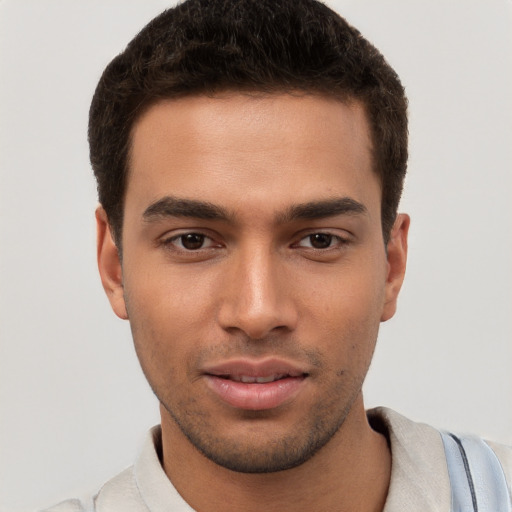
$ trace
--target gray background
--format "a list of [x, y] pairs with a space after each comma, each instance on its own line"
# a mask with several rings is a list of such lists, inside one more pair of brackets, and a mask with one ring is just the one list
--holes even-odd
[[[28, 511], [65, 498], [97, 490], [101, 483], [132, 462], [148, 427], [158, 422], [157, 403], [143, 377], [133, 352], [129, 327], [112, 314], [97, 277], [94, 234], [95, 187], [89, 167], [86, 134], [88, 106], [98, 77], [106, 64], [148, 20], [169, 4], [160, 0], [2, 0], [0, 8], [0, 510]], [[405, 0], [341, 0], [329, 2], [381, 49], [402, 78], [410, 100], [411, 159], [402, 210], [412, 214], [408, 273], [396, 317], [383, 326], [376, 356], [365, 387], [367, 405], [388, 405], [415, 419], [461, 431], [469, 431], [512, 444], [511, 364], [512, 252], [511, 164], [512, 160], [512, 3], [507, 0], [436, 0], [428, 2]]]

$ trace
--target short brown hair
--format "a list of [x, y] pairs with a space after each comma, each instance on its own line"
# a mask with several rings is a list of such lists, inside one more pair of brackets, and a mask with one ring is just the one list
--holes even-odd
[[117, 245], [121, 247], [121, 235], [130, 146], [130, 136], [134, 123], [149, 106], [162, 99], [204, 94], [210, 95], [226, 90], [269, 92], [301, 91], [334, 97], [344, 101], [357, 100], [362, 102], [367, 112], [372, 136], [374, 169], [382, 183], [382, 230], [386, 243], [396, 216], [407, 165], [407, 101], [398, 76], [377, 50], [340, 16], [316, 0], [188, 0], [153, 19], [105, 69], [96, 89], [90, 109], [89, 128], [90, 159], [97, 180], [99, 199], [107, 214]]

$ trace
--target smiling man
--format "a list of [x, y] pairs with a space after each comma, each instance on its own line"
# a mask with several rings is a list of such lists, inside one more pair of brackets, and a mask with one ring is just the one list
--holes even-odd
[[[314, 485], [327, 500], [321, 510], [331, 510], [344, 502], [355, 510], [348, 490], [368, 478], [375, 486], [364, 498], [383, 504], [388, 482], [390, 461], [385, 439], [368, 426], [360, 390], [371, 359], [380, 321], [392, 316], [404, 269], [407, 217], [399, 216], [390, 237], [387, 258], [381, 227], [379, 179], [372, 169], [369, 132], [363, 108], [357, 101], [347, 105], [335, 99], [309, 94], [220, 92], [210, 97], [196, 95], [153, 104], [134, 125], [122, 231], [123, 264], [108, 229], [108, 216], [99, 209], [100, 241], [99, 257], [102, 279], [116, 314], [130, 320], [137, 352], [148, 381], [161, 402], [163, 467], [185, 499], [197, 510], [221, 510], [203, 484], [223, 474], [213, 490], [218, 499], [230, 494], [233, 510], [247, 509], [246, 497], [237, 495], [236, 472], [248, 484], [252, 479], [264, 492], [254, 505], [263, 506], [269, 488], [276, 486], [275, 472], [288, 470], [296, 485], [311, 471], [321, 479]], [[280, 506], [315, 508], [319, 496], [298, 494]], [[342, 460], [346, 475], [339, 481], [342, 468], [325, 474], [321, 468]], [[273, 490], [270, 507], [278, 504]]]
[[[188, 1], [154, 19], [104, 71], [91, 106], [89, 139], [101, 206], [97, 210], [99, 271], [114, 313], [129, 321], [142, 369], [160, 402], [161, 426], [153, 428], [136, 464], [107, 483], [90, 505], [98, 511], [351, 511], [510, 510], [508, 482], [512, 455], [508, 449], [438, 432], [384, 409], [366, 412], [361, 391], [382, 322], [393, 316], [406, 265], [409, 216], [397, 212], [407, 161], [406, 98], [397, 76], [377, 51], [338, 15], [313, 0]], [[51, 510], [82, 510], [76, 501], [68, 501]]]

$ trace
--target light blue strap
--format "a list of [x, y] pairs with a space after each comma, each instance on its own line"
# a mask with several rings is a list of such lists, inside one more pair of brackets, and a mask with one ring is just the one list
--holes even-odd
[[508, 490], [505, 476], [499, 460], [489, 446], [481, 439], [469, 436], [459, 437], [449, 433], [441, 432], [443, 442], [445, 450], [452, 493], [452, 512], [512, 512], [512, 502]]

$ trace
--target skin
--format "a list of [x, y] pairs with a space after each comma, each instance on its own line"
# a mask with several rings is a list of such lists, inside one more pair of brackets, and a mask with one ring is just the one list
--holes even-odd
[[[372, 168], [371, 143], [365, 109], [356, 102], [348, 104], [315, 95], [247, 95], [227, 93], [211, 98], [196, 96], [156, 103], [134, 125], [122, 236], [123, 256], [122, 265], [102, 207], [97, 210], [99, 267], [102, 281], [115, 314], [130, 321], [138, 357], [147, 378], [161, 404], [163, 468], [184, 499], [198, 511], [280, 510], [375, 511], [383, 509], [390, 476], [390, 454], [384, 437], [371, 429], [366, 418], [361, 390], [373, 353], [380, 323], [392, 317], [405, 271], [409, 217], [399, 214], [386, 248], [381, 230], [381, 186]], [[238, 358], [261, 362], [275, 357], [302, 370], [306, 374], [297, 391], [276, 407], [265, 410], [248, 410], [226, 404], [209, 388], [204, 368]], [[190, 209], [190, 201], [200, 201], [215, 209], [214, 219]], [[306, 216], [304, 204], [317, 208], [315, 215]], [[349, 209], [332, 207], [348, 201]]]

